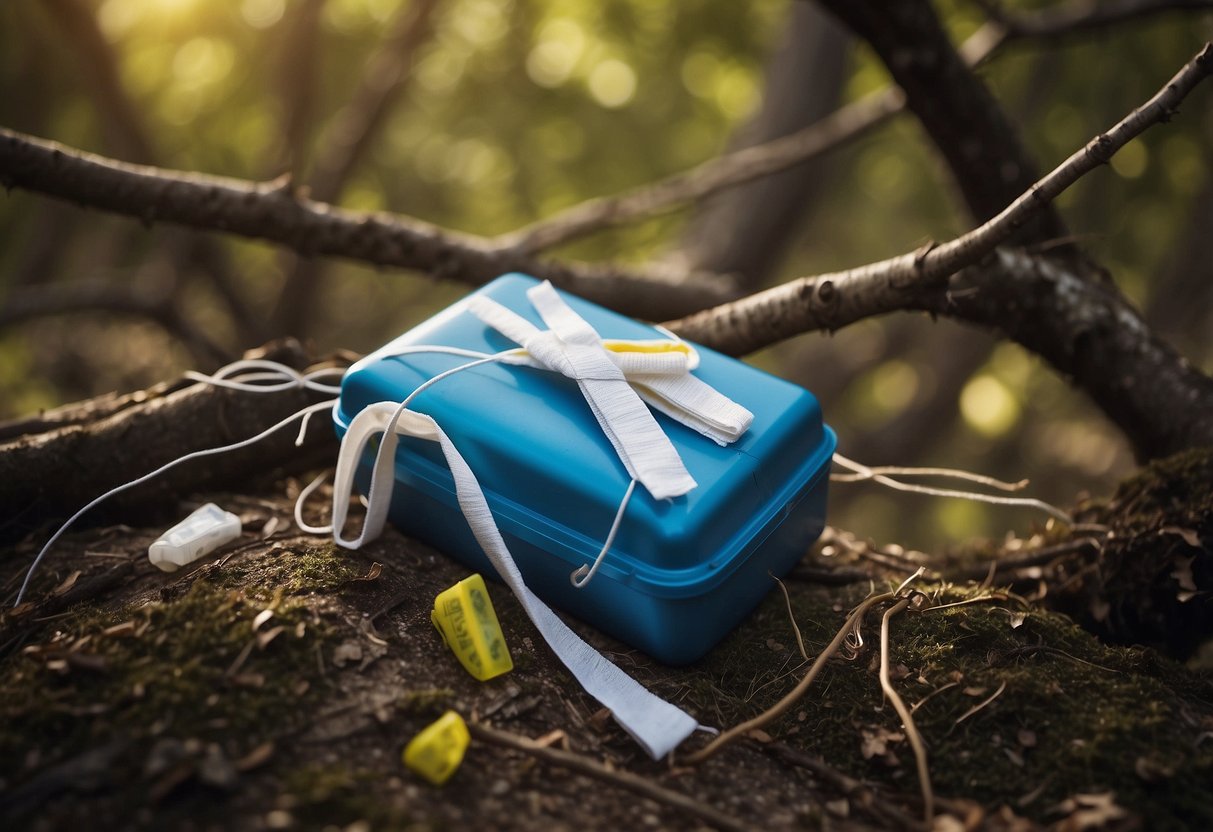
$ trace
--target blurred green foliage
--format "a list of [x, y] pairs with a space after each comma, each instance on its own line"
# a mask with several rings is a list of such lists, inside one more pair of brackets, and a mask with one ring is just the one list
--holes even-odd
[[[790, 2], [442, 0], [435, 11], [432, 33], [414, 57], [413, 79], [343, 194], [345, 206], [402, 212], [443, 226], [488, 235], [505, 232], [585, 199], [633, 187], [714, 157], [761, 101], [765, 61], [783, 28]], [[1007, 477], [1036, 476], [1040, 496], [1067, 502], [1082, 488], [1102, 491], [1133, 462], [1116, 429], [1036, 359], [1013, 346], [958, 333], [959, 326], [903, 317], [858, 324], [829, 339], [814, 334], [752, 357], [756, 364], [814, 387], [815, 377], [846, 372], [823, 402], [850, 456], [874, 463], [926, 462], [964, 466]], [[408, 0], [328, 0], [322, 4], [319, 39], [308, 66], [283, 67], [288, 35], [304, 0], [80, 0], [93, 11], [161, 165], [262, 180], [276, 175], [290, 86], [314, 71], [309, 132], [314, 150]], [[1174, 123], [1150, 131], [1061, 198], [1061, 208], [1074, 233], [1143, 308], [1199, 283], [1177, 266], [1183, 249], [1213, 235], [1213, 199], [1213, 100], [1206, 88], [1194, 94]], [[981, 70], [1045, 170], [1146, 98], [1213, 34], [1210, 16], [1187, 14], [1148, 19], [1049, 45], [1012, 45]], [[826, 192], [805, 222], [781, 277], [864, 263], [961, 232], [969, 223], [948, 176], [915, 123], [905, 116], [832, 155]], [[31, 319], [0, 333], [0, 415], [10, 416], [101, 392], [147, 385], [194, 363], [190, 355], [155, 323], [99, 313]], [[162, 292], [171, 229], [143, 226], [15, 192], [0, 200], [0, 305], [31, 286], [86, 279]], [[113, 116], [91, 91], [89, 66], [51, 7], [33, 0], [0, 4], [0, 124], [115, 157], [104, 126]], [[321, 315], [305, 334], [320, 352], [340, 347], [367, 352], [466, 291], [425, 278], [334, 261], [322, 290]], [[1028, 517], [842, 485], [837, 491], [835, 522], [882, 539], [925, 543], [1028, 524]], [[642, 262], [675, 246], [690, 210], [567, 245], [560, 256]], [[293, 258], [259, 243], [216, 237], [237, 268], [240, 290], [258, 315], [267, 316]], [[243, 347], [205, 280], [174, 284], [192, 320], [233, 351]], [[943, 396], [931, 435], [902, 435], [887, 460], [864, 457], [870, 437], [894, 431], [907, 407]], [[1172, 331], [1167, 316], [1151, 320], [1205, 370], [1213, 369], [1213, 314]], [[843, 98], [853, 99], [887, 84], [888, 75], [866, 48], [858, 47]], [[940, 377], [940, 350], [956, 348], [989, 350], [984, 366], [960, 383]], [[937, 5], [958, 42], [985, 20], [976, 2], [948, 0]], [[1213, 291], [1192, 298], [1213, 308]], [[294, 174], [307, 181], [308, 157]]]

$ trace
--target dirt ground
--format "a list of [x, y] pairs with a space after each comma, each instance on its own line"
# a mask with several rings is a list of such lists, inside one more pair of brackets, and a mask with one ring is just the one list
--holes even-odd
[[[250, 494], [205, 494], [181, 505], [183, 511], [209, 499], [241, 515], [246, 529], [240, 542], [173, 575], [150, 566], [145, 550], [161, 528], [106, 527], [67, 536], [44, 565], [29, 605], [6, 613], [0, 636], [0, 811], [4, 828], [285, 829], [822, 829], [909, 828], [922, 825], [921, 788], [907, 731], [878, 684], [880, 609], [864, 620], [862, 639], [829, 662], [802, 699], [781, 717], [696, 766], [678, 760], [711, 739], [697, 733], [670, 761], [650, 761], [558, 664], [504, 586], [489, 586], [514, 662], [514, 671], [482, 684], [462, 669], [429, 622], [434, 596], [468, 574], [466, 568], [393, 531], [356, 554], [296, 531], [290, 521], [294, 480]], [[1043, 579], [1039, 568], [999, 582], [918, 579], [914, 606], [890, 619], [890, 675], [925, 742], [939, 829], [1187, 829], [1213, 827], [1213, 678], [1197, 661], [1186, 666], [1152, 649], [1106, 646], [1024, 589]], [[809, 660], [823, 649], [858, 602], [905, 580], [918, 555], [826, 540], [787, 580], [788, 604], [778, 589], [720, 646], [690, 668], [666, 668], [571, 619], [574, 629], [643, 683], [713, 727], [727, 728], [763, 712], [793, 688], [807, 669], [792, 621], [798, 625]], [[473, 725], [473, 738], [461, 767], [445, 786], [433, 787], [401, 764], [404, 743], [448, 709]], [[0, 577], [10, 597], [42, 539], [35, 535], [3, 555]], [[1057, 545], [1044, 534], [1024, 545]]]

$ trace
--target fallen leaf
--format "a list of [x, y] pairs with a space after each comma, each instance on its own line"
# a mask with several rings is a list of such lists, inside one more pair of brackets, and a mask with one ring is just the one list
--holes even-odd
[[234, 763], [236, 770], [240, 772], [245, 772], [259, 767], [267, 763], [272, 757], [275, 749], [274, 742], [265, 742], [255, 747]]
[[967, 696], [974, 697], [979, 697], [985, 695], [988, 690], [986, 687], [973, 686], [962, 689], [962, 693]]
[[102, 631], [102, 635], [110, 637], [123, 637], [135, 635], [136, 630], [136, 623], [131, 620], [107, 628]]
[[260, 535], [262, 539], [266, 539], [272, 536], [278, 529], [281, 521], [277, 515], [272, 515], [264, 524], [261, 530]]
[[351, 582], [367, 582], [377, 580], [381, 575], [383, 568], [382, 563], [374, 562], [368, 571], [366, 575], [354, 578]]
[[842, 798], [834, 801], [826, 801], [824, 804], [825, 808], [832, 814], [839, 817], [845, 818], [849, 816], [849, 803], [846, 798]]
[[[886, 762], [890, 762], [891, 753], [889, 745], [904, 741], [905, 737], [904, 733], [891, 731], [881, 726], [874, 729], [861, 729], [861, 755], [866, 759], [877, 757], [884, 758]], [[892, 755], [892, 761], [896, 762], [896, 757]]]
[[61, 596], [74, 586], [77, 581], [82, 574], [81, 570], [75, 570], [63, 582], [50, 593], [51, 596]]
[[1194, 529], [1175, 526], [1168, 526], [1159, 529], [1159, 534], [1171, 534], [1180, 536], [1188, 545], [1194, 548], [1204, 548], [1201, 540], [1198, 534]]
[[762, 744], [768, 744], [773, 742], [773, 737], [768, 733], [761, 729], [753, 729], [747, 732], [746, 731], [746, 736]]
[[1181, 589], [1191, 592], [1197, 592], [1198, 588], [1195, 582], [1191, 567], [1195, 557], [1178, 557], [1174, 558], [1173, 562], [1176, 568], [1170, 573], [1170, 577], [1175, 578]]
[[1081, 832], [1085, 830], [1103, 828], [1113, 821], [1125, 819], [1129, 816], [1127, 811], [1115, 803], [1115, 794], [1111, 792], [1091, 794], [1077, 794], [1063, 801], [1055, 807], [1053, 811], [1062, 813], [1067, 816], [1053, 827], [1061, 832]]
[[1026, 619], [1026, 613], [1022, 611], [1011, 612], [1009, 616], [1009, 623], [1012, 629], [1017, 629], [1023, 625]]
[[362, 660], [363, 652], [361, 647], [358, 643], [351, 641], [346, 641], [334, 648], [332, 656], [332, 663], [339, 668], [350, 662]]
[[1140, 756], [1136, 759], [1134, 767], [1135, 772], [1144, 782], [1153, 784], [1169, 779], [1175, 774], [1175, 767], [1158, 756], [1151, 755], [1149, 756]]

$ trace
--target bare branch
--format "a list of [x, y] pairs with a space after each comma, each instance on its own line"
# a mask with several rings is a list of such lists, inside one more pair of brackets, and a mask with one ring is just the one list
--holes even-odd
[[1106, 133], [1095, 138], [993, 219], [954, 241], [848, 271], [803, 278], [670, 324], [678, 334], [733, 354], [743, 354], [800, 332], [838, 328], [861, 319], [900, 309], [919, 309], [975, 323], [1000, 331], [1044, 358], [1092, 397], [1126, 434], [1140, 457], [1151, 458], [1213, 441], [1213, 382], [1156, 336], [1114, 286], [1074, 272], [1072, 266], [1004, 248], [987, 257], [1019, 223], [1152, 124], [1169, 119], [1184, 96], [1213, 71], [1213, 45], [1207, 45], [1159, 93]]
[[[499, 245], [530, 255], [602, 230], [675, 210], [681, 205], [806, 162], [843, 145], [880, 126], [905, 109], [905, 95], [895, 87], [887, 87], [844, 106], [828, 116], [788, 136], [721, 155], [688, 170], [620, 194], [590, 199], [496, 239]], [[1053, 39], [1075, 32], [1086, 32], [1136, 18], [1179, 9], [1213, 8], [1213, 0], [1121, 0], [1109, 7], [1095, 6], [1087, 0], [1074, 1], [1043, 12], [1019, 14], [1012, 19], [1002, 15], [970, 36], [957, 50], [969, 68], [989, 60], [1003, 45], [1023, 38]]]
[[[13, 541], [44, 522], [65, 517], [103, 492], [191, 451], [223, 445], [258, 432], [319, 399], [317, 394], [295, 389], [253, 396], [200, 383], [181, 388], [158, 385], [115, 409], [107, 396], [101, 407], [75, 406], [86, 414], [83, 422], [65, 417], [53, 421], [50, 432], [19, 437], [0, 445], [0, 505], [5, 505], [5, 520], [0, 525], [0, 541]], [[309, 428], [303, 449], [294, 445], [294, 430], [285, 430], [256, 447], [193, 461], [114, 499], [110, 510], [125, 511], [135, 506], [172, 505], [183, 496], [227, 483], [244, 483], [281, 465], [303, 470], [335, 452], [335, 442], [331, 426], [316, 418]], [[276, 342], [245, 356], [273, 358], [301, 370], [310, 363], [297, 342]], [[137, 437], [137, 452], [115, 454], [115, 448], [131, 447], [132, 437]], [[105, 516], [106, 509], [98, 509], [95, 519]]]
[[1007, 31], [1008, 37], [1051, 40], [1075, 34], [1080, 34], [1145, 17], [1170, 12], [1213, 10], [1213, 0], [1103, 0], [1099, 3], [1083, 0], [1046, 7], [1030, 13], [1008, 13], [989, 0], [980, 0], [980, 4], [997, 24]]
[[1119, 148], [1154, 124], [1169, 119], [1188, 92], [1213, 71], [1213, 45], [1208, 45], [1151, 99], [1105, 133], [1098, 136], [1039, 181], [995, 217], [966, 234], [951, 241], [850, 270], [799, 279], [669, 324], [679, 334], [734, 355], [744, 354], [801, 332], [823, 329], [835, 329], [858, 320], [902, 308], [921, 308], [924, 291], [941, 291], [950, 276], [987, 256], [1025, 221], [1088, 172], [1107, 162]]
[[905, 99], [897, 89], [885, 89], [847, 105], [808, 127], [782, 138], [720, 156], [689, 170], [615, 196], [596, 198], [575, 205], [550, 217], [498, 238], [499, 245], [525, 253], [534, 253], [604, 229], [674, 210], [682, 204], [787, 168], [814, 158], [851, 140], [876, 127], [903, 108]]
[[151, 222], [162, 221], [280, 243], [306, 255], [333, 255], [381, 265], [424, 271], [436, 277], [477, 285], [510, 271], [526, 271], [573, 292], [616, 309], [650, 319], [682, 315], [728, 299], [732, 289], [720, 280], [670, 269], [627, 267], [604, 264], [568, 264], [538, 261], [496, 247], [482, 237], [457, 233], [402, 215], [352, 211], [294, 196], [272, 183], [263, 183], [124, 163], [0, 128], [0, 183]]

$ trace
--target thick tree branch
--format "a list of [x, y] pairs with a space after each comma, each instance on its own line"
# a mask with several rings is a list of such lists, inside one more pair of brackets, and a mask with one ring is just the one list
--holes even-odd
[[[96, 409], [87, 402], [73, 408], [86, 414], [84, 422], [64, 416], [49, 421], [53, 427], [49, 432], [25, 436], [0, 444], [0, 504], [6, 508], [0, 527], [0, 541], [13, 541], [45, 521], [63, 518], [102, 493], [192, 451], [219, 446], [252, 436], [321, 397], [298, 389], [255, 395], [195, 383], [182, 389], [160, 385], [134, 397], [122, 397], [117, 408], [107, 396]], [[158, 505], [172, 508], [180, 498], [206, 489], [249, 480], [291, 460], [303, 469], [324, 454], [331, 455], [336, 445], [331, 425], [318, 417], [311, 422], [303, 449], [293, 446], [297, 427], [288, 427], [254, 447], [189, 462], [140, 487], [118, 496], [96, 512], [102, 518], [106, 511]], [[278, 342], [247, 355], [278, 360], [302, 370], [309, 361], [296, 342]], [[115, 454], [115, 448], [132, 448], [133, 453]]]
[[[1005, 284], [981, 278], [968, 285], [949, 284], [949, 276], [984, 259], [1037, 211], [1088, 172], [1107, 162], [1118, 149], [1153, 124], [1172, 118], [1184, 97], [1213, 71], [1213, 45], [1207, 45], [1160, 92], [1104, 134], [1096, 137], [989, 221], [953, 241], [847, 271], [803, 278], [669, 324], [678, 334], [732, 354], [743, 354], [800, 332], [838, 328], [861, 319], [900, 309], [923, 309], [995, 327], [1042, 355], [1089, 393], [1127, 433], [1141, 456], [1154, 456], [1213, 439], [1213, 394], [1210, 382], [1152, 334], [1131, 306], [1115, 290], [1034, 257], [1012, 270], [1008, 264], [1028, 255], [999, 252], [992, 273], [1005, 277]], [[1138, 384], [1171, 390], [1138, 391], [1136, 396], [1154, 403], [1187, 401], [1184, 408], [1142, 412], [1126, 392], [1130, 375]], [[1124, 364], [1111, 364], [1090, 357], [1102, 350], [1113, 351]], [[1083, 313], [1091, 319], [1081, 326]]]
[[1049, 40], [1095, 31], [1109, 26], [1169, 12], [1202, 11], [1213, 9], [1213, 0], [1084, 0], [1058, 4], [1028, 13], [1008, 13], [992, 0], [982, 0], [981, 4], [996, 23], [1006, 30], [1009, 37]]
[[424, 271], [436, 277], [479, 285], [511, 270], [525, 271], [623, 312], [649, 318], [675, 317], [726, 300], [733, 293], [727, 284], [671, 269], [624, 267], [607, 264], [566, 264], [539, 261], [497, 248], [484, 238], [452, 232], [403, 215], [352, 211], [294, 196], [277, 185], [124, 163], [0, 128], [0, 185], [16, 187], [150, 222], [162, 221], [280, 243], [306, 255], [333, 255], [381, 265]]
[[865, 317], [911, 306], [924, 288], [939, 289], [950, 275], [981, 260], [1084, 174], [1107, 162], [1119, 148], [1157, 122], [1169, 120], [1184, 97], [1213, 70], [1213, 46], [1207, 45], [1161, 91], [1105, 133], [1097, 136], [990, 220], [954, 240], [842, 272], [801, 278], [714, 309], [706, 310], [670, 325], [682, 335], [732, 354], [744, 354], [798, 333], [818, 329], [835, 329]]
[[[874, 92], [785, 137], [727, 153], [685, 171], [620, 194], [586, 200], [496, 239], [500, 246], [531, 254], [610, 228], [676, 210], [679, 206], [787, 169], [823, 155], [871, 131], [905, 109], [906, 97], [898, 87], [890, 87]], [[1108, 7], [1096, 6], [1088, 0], [1077, 0], [1043, 12], [1002, 15], [970, 36], [957, 50], [964, 63], [972, 68], [988, 60], [1007, 43], [1022, 39], [1055, 39], [1074, 32], [1089, 32], [1125, 21], [1172, 11], [1213, 8], [1213, 0], [1122, 0]], [[1009, 202], [1010, 194], [995, 205], [995, 210]]]
[[[892, 4], [862, 0], [819, 0], [854, 32], [868, 41], [905, 94], [908, 108], [915, 114], [945, 160], [972, 216], [979, 222], [994, 216], [1015, 197], [1029, 188], [1037, 176], [1033, 161], [1019, 140], [1017, 131], [985, 85], [973, 72], [951, 42], [928, 0], [905, 0]], [[1063, 221], [1050, 205], [1039, 211], [1020, 235], [1021, 239], [1037, 241], [1069, 236]]]

